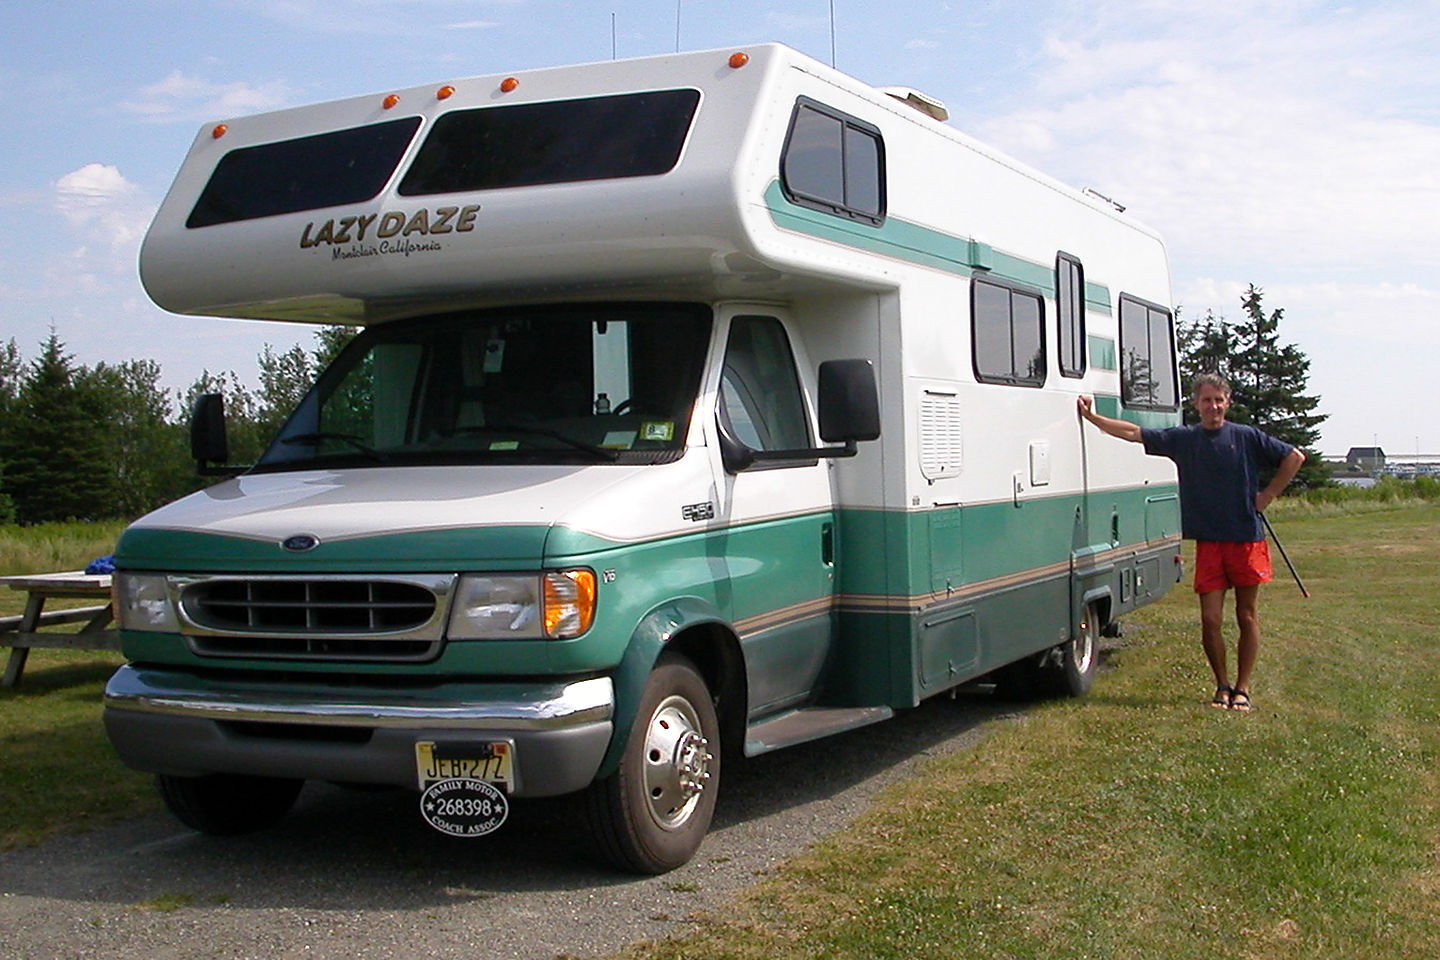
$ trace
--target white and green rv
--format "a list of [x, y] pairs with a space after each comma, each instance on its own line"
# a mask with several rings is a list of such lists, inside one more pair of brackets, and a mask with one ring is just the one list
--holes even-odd
[[222, 414], [213, 398], [196, 405], [196, 457], [230, 477], [136, 521], [118, 544], [117, 603], [127, 663], [108, 684], [104, 718], [124, 762], [156, 774], [169, 807], [188, 825], [217, 834], [259, 828], [283, 816], [306, 779], [415, 788], [432, 826], [467, 837], [494, 830], [514, 799], [578, 793], [601, 853], [623, 868], [656, 873], [688, 861], [707, 832], [722, 772], [735, 760], [874, 722], [981, 676], [1081, 695], [1092, 683], [1098, 635], [1122, 613], [1162, 596], [1180, 576], [1178, 499], [1170, 463], [1082, 429], [1075, 398], [1093, 394], [1101, 412], [1154, 426], [1180, 422], [1167, 265], [1161, 239], [1110, 204], [1030, 170], [947, 126], [942, 105], [910, 90], [876, 90], [779, 45], [487, 76], [230, 120], [201, 129], [143, 244], [141, 277], [157, 304], [181, 314], [362, 325], [253, 466], [227, 470]]

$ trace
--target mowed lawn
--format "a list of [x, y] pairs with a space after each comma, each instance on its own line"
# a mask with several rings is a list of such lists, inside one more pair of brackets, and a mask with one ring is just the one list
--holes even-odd
[[[1314, 597], [1303, 600], [1276, 553], [1277, 580], [1261, 595], [1265, 637], [1250, 716], [1208, 708], [1212, 688], [1196, 639], [1196, 603], [1186, 584], [1129, 621], [1127, 635], [1087, 700], [1034, 704], [994, 723], [979, 747], [933, 760], [921, 775], [891, 789], [850, 829], [786, 864], [723, 911], [700, 917], [693, 936], [632, 949], [635, 958], [1216, 958], [1440, 958], [1440, 776], [1440, 657], [1434, 637], [1440, 621], [1440, 505], [1356, 512], [1276, 508], [1271, 517]], [[35, 651], [23, 687], [0, 693], [0, 849], [156, 808], [148, 777], [123, 770], [108, 749], [99, 720], [99, 692], [114, 661], [84, 653]]]
[[642, 958], [1207, 958], [1440, 958], [1440, 811], [1437, 807], [1437, 755], [1440, 737], [1440, 507], [1426, 506], [1329, 517], [1277, 509], [1271, 519], [1313, 596], [1305, 601], [1276, 553], [1277, 581], [1262, 592], [1264, 643], [1254, 688], [1256, 711], [1248, 716], [1207, 706], [1213, 687], [1198, 646], [1196, 601], [1187, 584], [1138, 616], [1088, 700], [1039, 704], [998, 725], [980, 747], [935, 760], [922, 775], [889, 790], [853, 828], [789, 863], [722, 914], [703, 917], [697, 935], [632, 950]]

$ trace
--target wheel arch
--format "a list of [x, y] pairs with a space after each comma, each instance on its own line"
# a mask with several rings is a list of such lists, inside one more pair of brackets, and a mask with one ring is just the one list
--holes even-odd
[[728, 756], [738, 756], [743, 743], [748, 695], [743, 659], [738, 636], [713, 606], [697, 598], [682, 598], [662, 603], [641, 619], [612, 678], [615, 684], [614, 737], [595, 777], [598, 781], [616, 770], [648, 677], [664, 651], [681, 653], [694, 664], [709, 690], [715, 706], [722, 733], [721, 749]]

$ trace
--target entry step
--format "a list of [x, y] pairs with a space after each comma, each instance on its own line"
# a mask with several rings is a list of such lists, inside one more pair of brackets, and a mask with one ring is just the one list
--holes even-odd
[[813, 707], [789, 711], [764, 720], [748, 728], [745, 746], [745, 756], [753, 756], [886, 720], [893, 716], [894, 710], [888, 707], [843, 708]]

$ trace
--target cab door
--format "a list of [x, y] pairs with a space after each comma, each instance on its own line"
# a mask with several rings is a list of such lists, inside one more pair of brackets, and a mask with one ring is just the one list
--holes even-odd
[[[812, 456], [817, 443], [814, 416], [813, 375], [785, 319], [777, 311], [734, 308], [722, 312], [719, 351], [721, 359], [714, 381], [718, 515], [723, 531], [716, 540], [727, 574], [728, 614], [740, 635], [747, 669], [750, 717], [761, 716], [804, 701], [813, 692], [827, 657], [833, 629], [835, 518], [828, 462]], [[812, 455], [744, 462], [746, 451], [771, 454], [789, 449]]]

